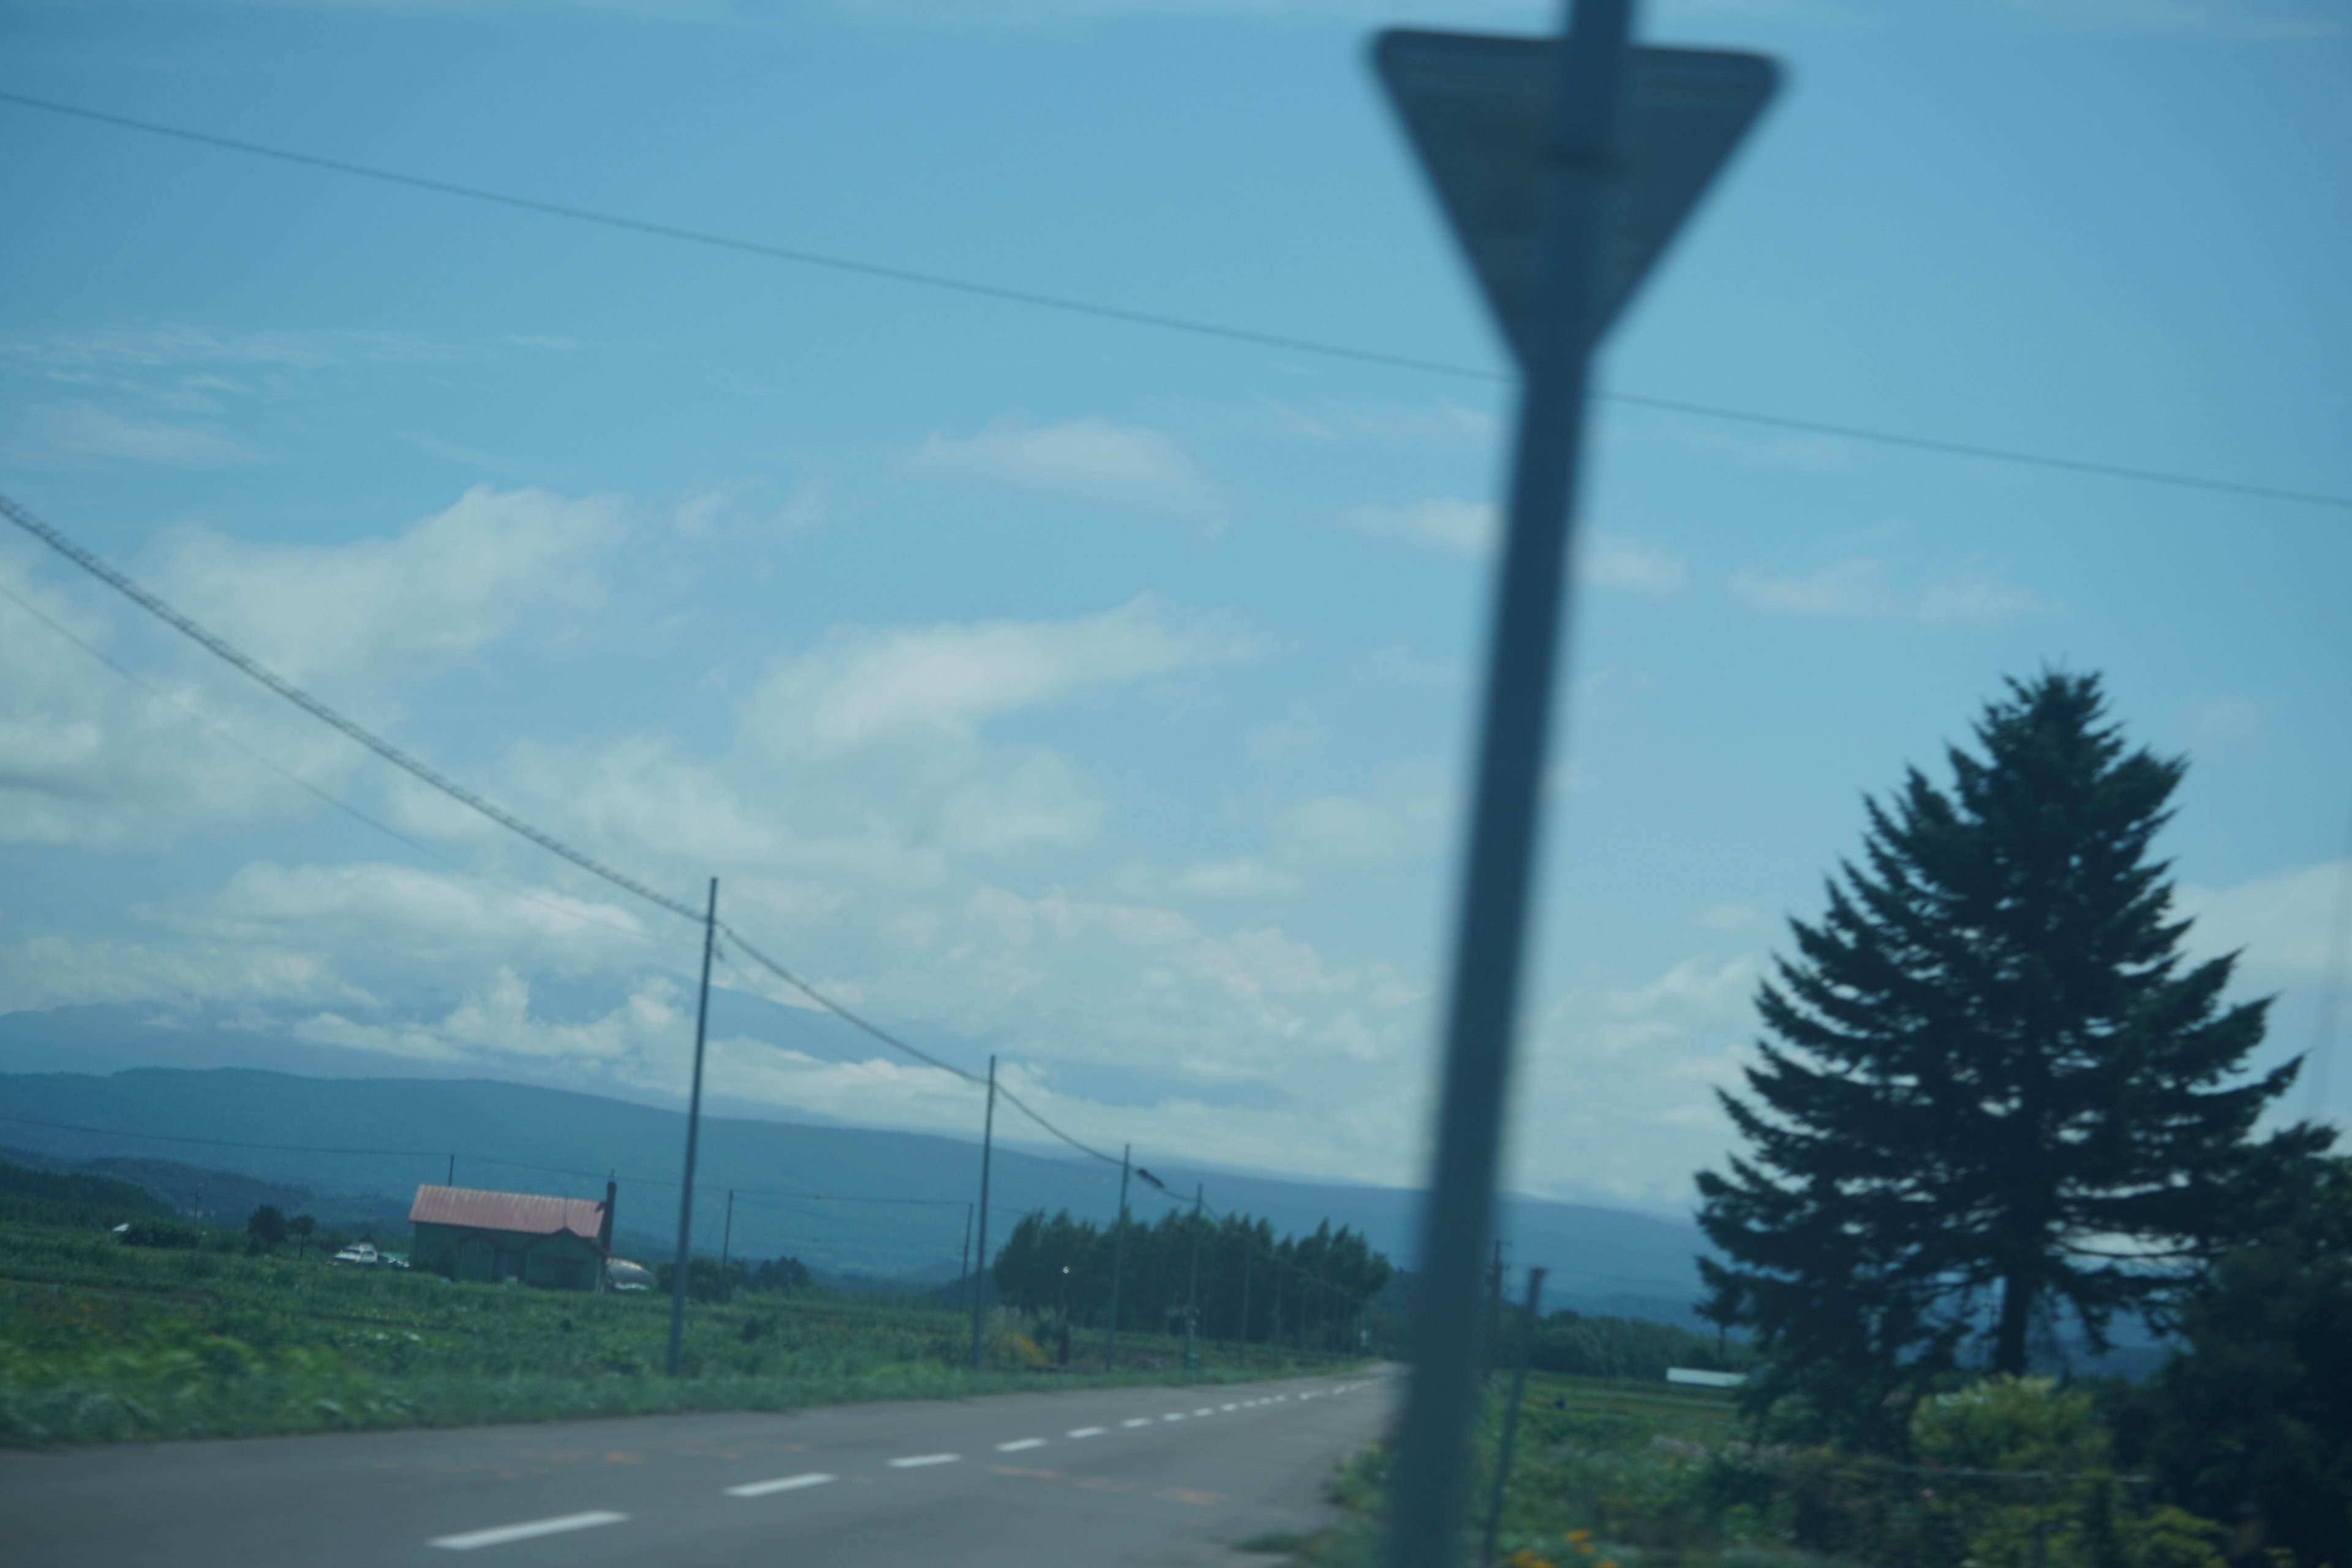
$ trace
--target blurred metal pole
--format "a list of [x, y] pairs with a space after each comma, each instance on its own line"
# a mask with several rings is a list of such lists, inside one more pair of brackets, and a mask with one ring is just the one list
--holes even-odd
[[960, 1281], [969, 1277], [973, 1205], [967, 1203], [967, 1223], [962, 1242], [962, 1249], [960, 1258]]
[[996, 1057], [990, 1057], [983, 1141], [983, 1153], [980, 1195], [977, 1212], [978, 1245], [972, 1292], [971, 1365], [976, 1372], [982, 1366], [985, 1283], [988, 1269], [986, 1246], [992, 1142], [992, 1121], [996, 1092]]
[[1590, 310], [1604, 231], [1601, 195], [1612, 142], [1632, 0], [1572, 0], [1553, 107], [1547, 179], [1537, 186], [1538, 332], [1527, 347], [1505, 550], [1499, 571], [1464, 886], [1455, 940], [1436, 1155], [1419, 1258], [1424, 1279], [1398, 1464], [1390, 1551], [1391, 1568], [1443, 1568], [1456, 1557], [1468, 1477], [1467, 1440], [1479, 1392], [1481, 1263], [1493, 1228], [1499, 1149], [1538, 838], [1538, 807], [1564, 605], [1564, 581], [1587, 387]]
[[1492, 1500], [1485, 1529], [1479, 1562], [1481, 1568], [1495, 1562], [1496, 1542], [1516, 1434], [1529, 1364], [1536, 1326], [1538, 1320], [1541, 1286], [1547, 1269], [1533, 1267], [1528, 1273], [1527, 1302], [1518, 1356], [1497, 1454]]
[[681, 1196], [680, 1216], [674, 1268], [672, 1311], [668, 1335], [667, 1370], [670, 1378], [681, 1376], [684, 1320], [689, 1267], [690, 1232], [698, 1131], [699, 1102], [702, 1087], [709, 981], [715, 941], [715, 910], [719, 882], [715, 877], [710, 879], [694, 1053]]
[[723, 1274], [729, 1260], [731, 1247], [731, 1217], [735, 1196], [734, 1190], [729, 1189], [727, 1194], [727, 1202], [722, 1237], [721, 1268]]
[[1123, 1145], [1121, 1185], [1114, 1235], [1114, 1253], [1104, 1366], [1106, 1373], [1114, 1371], [1124, 1243], [1128, 1207], [1129, 1174], [1131, 1163], [1131, 1145]]

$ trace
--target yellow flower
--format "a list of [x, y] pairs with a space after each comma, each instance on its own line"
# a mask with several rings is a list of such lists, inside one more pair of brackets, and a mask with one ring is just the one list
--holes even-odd
[[1591, 1539], [1590, 1530], [1577, 1529], [1567, 1532], [1564, 1538], [1571, 1545], [1580, 1545]]
[[1536, 1554], [1531, 1549], [1522, 1548], [1513, 1553], [1507, 1561], [1512, 1568], [1552, 1568], [1552, 1564], [1547, 1560]]
[[1618, 1568], [1617, 1564], [1612, 1560], [1602, 1560], [1596, 1568]]

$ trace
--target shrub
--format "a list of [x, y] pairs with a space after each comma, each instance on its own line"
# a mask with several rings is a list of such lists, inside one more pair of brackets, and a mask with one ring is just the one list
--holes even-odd
[[196, 1226], [169, 1219], [145, 1217], [130, 1221], [120, 1234], [125, 1245], [156, 1248], [194, 1250], [201, 1247], [205, 1239], [205, 1233]]

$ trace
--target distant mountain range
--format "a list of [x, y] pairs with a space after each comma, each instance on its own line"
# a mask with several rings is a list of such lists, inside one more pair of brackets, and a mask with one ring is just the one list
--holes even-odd
[[[638, 1245], [675, 1235], [685, 1117], [676, 1110], [522, 1083], [427, 1078], [318, 1078], [247, 1068], [133, 1068], [103, 1075], [88, 1072], [0, 1073], [0, 1145], [78, 1162], [110, 1157], [236, 1172], [257, 1183], [310, 1189], [320, 1214], [396, 1225], [417, 1184], [455, 1178], [459, 1184], [601, 1198], [608, 1173], [619, 1183], [618, 1229]], [[916, 1283], [958, 1276], [980, 1167], [978, 1142], [903, 1131], [705, 1114], [697, 1181], [695, 1246], [716, 1255], [735, 1191], [729, 1249], [737, 1257], [794, 1256], [830, 1275]], [[1534, 1263], [1551, 1269], [1546, 1298], [1558, 1305], [1688, 1322], [1703, 1237], [1691, 1224], [1603, 1207], [1514, 1197], [1505, 1200], [1502, 1226], [1513, 1271]], [[1303, 1182], [1154, 1159], [1153, 1172], [1181, 1194], [1202, 1181], [1215, 1209], [1262, 1215], [1286, 1232], [1346, 1224], [1405, 1267], [1412, 1267], [1420, 1195], [1409, 1190]], [[1118, 1171], [1097, 1162], [999, 1146], [992, 1176], [991, 1250], [1025, 1213], [1041, 1209], [1106, 1222], [1117, 1205]], [[1139, 1181], [1129, 1200], [1139, 1219], [1155, 1220], [1171, 1202]], [[17, 1065], [26, 1053], [4, 1050], [0, 1064]]]

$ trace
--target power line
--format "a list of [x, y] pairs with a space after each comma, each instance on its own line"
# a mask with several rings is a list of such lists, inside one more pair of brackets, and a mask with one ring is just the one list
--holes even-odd
[[271, 690], [441, 793], [595, 876], [667, 910], [701, 924], [703, 913], [603, 863], [484, 799], [272, 671], [120, 573], [5, 495], [0, 495], [0, 515], [146, 611]]
[[1920, 437], [1821, 421], [1769, 415], [1634, 394], [1594, 392], [1595, 400], [1694, 416], [1832, 437], [1855, 441], [2093, 476], [2187, 488], [2261, 499], [2352, 510], [2352, 497], [2294, 489]]
[[[1057, 312], [1392, 369], [1495, 384], [1511, 381], [1507, 373], [1080, 300], [734, 237], [421, 176], [12, 92], [0, 91], [0, 100], [53, 114], [429, 193], [814, 268]], [[2352, 510], [2351, 497], [2011, 449], [1630, 393], [1594, 392], [1595, 399], [1695, 417], [1805, 432], [1862, 442], [2103, 478], [2186, 488], [2264, 500]]]
[[[824, 994], [788, 968], [757, 951], [732, 927], [721, 922], [721, 928], [736, 949], [816, 1004], [881, 1043], [917, 1060], [954, 1076], [975, 1087], [984, 1086], [987, 1080], [907, 1041]], [[1122, 1162], [1073, 1136], [1024, 1101], [1000, 1080], [995, 1092], [1037, 1126], [1077, 1152], [1114, 1167]], [[761, 998], [782, 1010], [782, 1005], [763, 994]]]
[[[908, 1056], [976, 1086], [985, 1085], [986, 1079], [901, 1039], [823, 993], [784, 965], [765, 955], [742, 937], [740, 931], [725, 921], [719, 924], [736, 950], [823, 1007], [883, 1044]], [[765, 996], [772, 1005], [782, 1005]]]
[[1498, 373], [1094, 302], [732, 237], [393, 171], [19, 94], [0, 91], [0, 101], [152, 134], [388, 184], [524, 211], [803, 265], [1087, 317], [1406, 370], [1492, 382], [1507, 379]]
[[[433, 788], [580, 868], [667, 910], [700, 923], [701, 914], [486, 800], [272, 671], [121, 573], [8, 497], [0, 494], [0, 513], [36, 539], [243, 673]], [[891, 1048], [979, 1087], [985, 1079], [898, 1037], [821, 991], [783, 964], [762, 952], [730, 924], [719, 926], [736, 950], [828, 1011]], [[1081, 1152], [1113, 1165], [1120, 1163], [1071, 1135], [1006, 1089], [999, 1089], [1005, 1099], [1040, 1128]], [[373, 819], [345, 806], [373, 826]]]
[[[420, 853], [467, 875], [484, 875], [436, 847], [403, 832], [294, 773], [192, 705], [151, 682], [84, 639], [2, 583], [0, 595], [36, 620], [154, 699], [173, 706], [207, 731], [278, 776], [345, 815]], [[622, 925], [557, 902], [490, 872], [489, 876], [520, 897], [577, 921], [594, 924], [645, 941], [654, 940], [642, 929]]]

